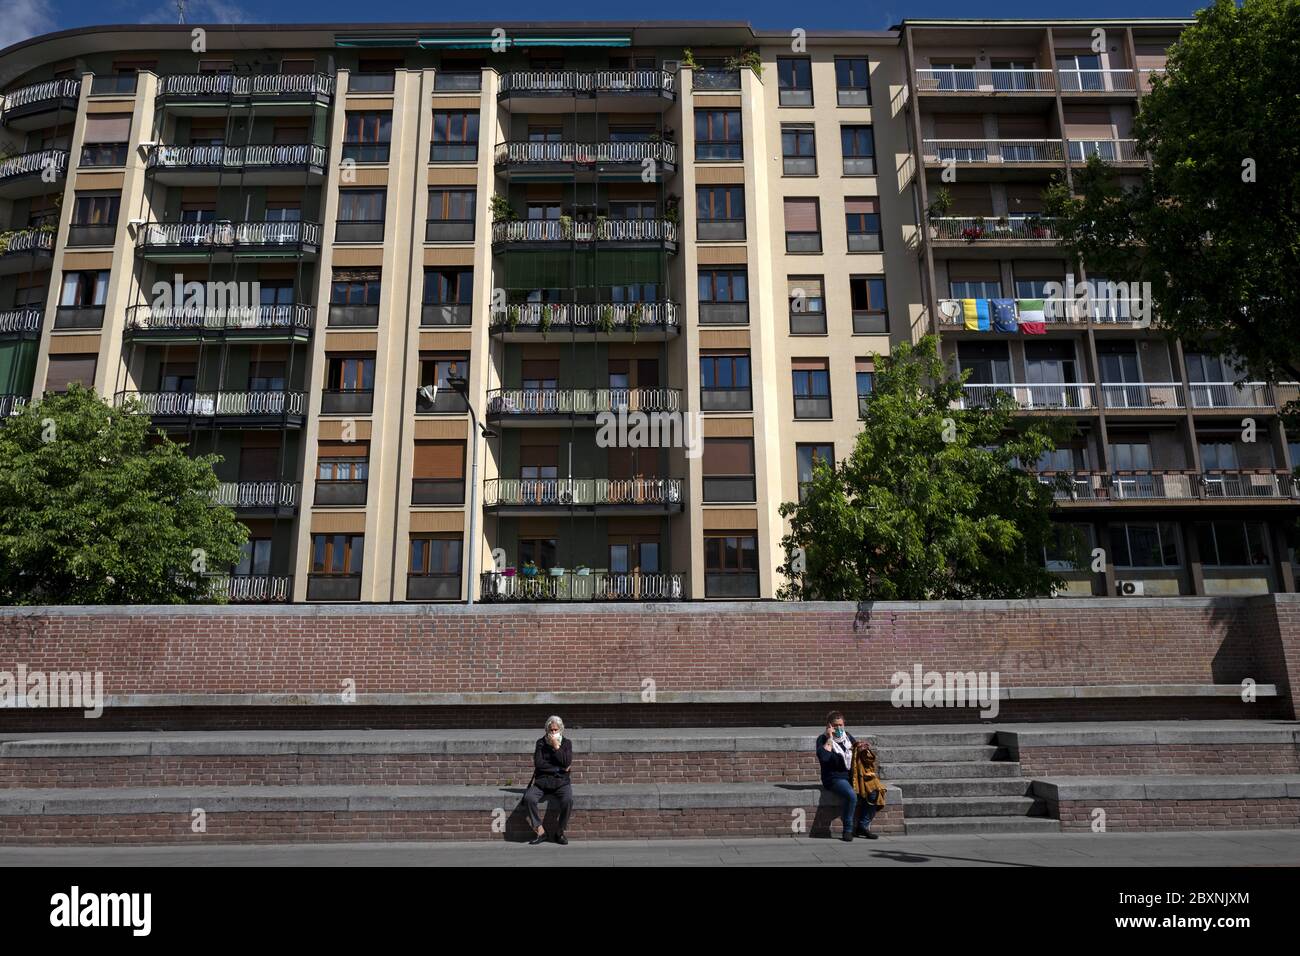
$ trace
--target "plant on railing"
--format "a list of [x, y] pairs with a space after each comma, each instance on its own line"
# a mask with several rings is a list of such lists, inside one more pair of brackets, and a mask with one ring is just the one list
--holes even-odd
[[637, 342], [637, 335], [643, 314], [643, 303], [637, 302], [632, 307], [628, 315], [628, 325], [633, 337], [633, 343]]
[[1043, 225], [1041, 218], [1036, 216], [1031, 216], [1026, 219], [1025, 224], [1029, 237], [1033, 239], [1045, 239], [1049, 238], [1050, 233], [1047, 227]]
[[554, 319], [558, 316], [559, 306], [554, 303], [550, 303], [543, 306], [540, 313], [539, 320], [539, 329], [544, 340], [545, 340], [553, 325]]
[[521, 312], [519, 304], [512, 304], [507, 307], [506, 313], [507, 319], [507, 326], [510, 332], [514, 332], [517, 329], [520, 319]]
[[984, 226], [966, 226], [961, 231], [961, 238], [968, 243], [972, 243], [984, 237], [985, 231]]
[[699, 68], [697, 62], [691, 49], [687, 48], [683, 50], [681, 61], [681, 65], [692, 70]]
[[763, 68], [760, 54], [754, 49], [746, 49], [741, 52], [739, 56], [727, 58], [726, 65], [727, 70], [735, 70], [746, 68], [752, 70], [757, 77], [761, 77]]
[[603, 240], [607, 238], [606, 231], [607, 217], [604, 215], [597, 215], [595, 218], [595, 238], [598, 240]]
[[995, 231], [999, 233], [1011, 233], [1011, 228], [1008, 216], [1004, 214], [998, 217], [995, 224]]
[[574, 238], [574, 221], [572, 217], [568, 215], [560, 215], [559, 220], [561, 234], [564, 239], [570, 240]]
[[507, 197], [499, 194], [494, 194], [491, 198], [491, 213], [493, 222], [510, 221], [515, 221], [518, 217], [510, 202]]
[[675, 194], [670, 194], [665, 197], [664, 212], [664, 218], [675, 226], [679, 224], [680, 220], [680, 197]]
[[945, 187], [940, 187], [936, 192], [934, 198], [929, 205], [928, 210], [928, 214], [931, 219], [944, 217], [952, 206], [953, 198], [950, 190]]
[[528, 560], [523, 565], [521, 569], [522, 576], [528, 578], [536, 578], [539, 572], [539, 568], [532, 560]]
[[613, 332], [615, 328], [615, 316], [613, 304], [604, 304], [601, 309], [598, 324], [598, 330], [603, 333], [608, 334]]

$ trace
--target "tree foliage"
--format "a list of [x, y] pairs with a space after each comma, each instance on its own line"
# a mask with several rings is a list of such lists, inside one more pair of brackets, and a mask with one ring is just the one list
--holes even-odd
[[82, 604], [183, 603], [210, 597], [210, 583], [202, 575], [230, 569], [239, 559], [248, 530], [236, 520], [232, 510], [211, 503], [219, 482], [212, 468], [219, 456], [187, 457], [182, 446], [152, 434], [148, 417], [132, 410], [112, 408], [91, 391], [75, 386], [66, 394], [48, 396], [0, 426], [0, 604]]
[[1033, 597], [1050, 594], [1062, 581], [1042, 567], [1042, 548], [1053, 540], [1053, 490], [1022, 468], [1053, 448], [1070, 426], [1040, 420], [1017, 430], [1009, 398], [976, 408], [957, 410], [962, 380], [948, 376], [931, 335], [914, 346], [901, 345], [888, 357], [879, 360], [862, 430], [849, 457], [834, 467], [818, 461], [801, 503], [787, 502], [779, 510], [790, 519], [790, 531], [783, 539], [786, 583], [779, 596], [789, 599], [856, 600], [912, 600]]
[[1151, 92], [1143, 96], [1133, 135], [1154, 163], [1136, 184], [1125, 187], [1113, 169], [1095, 159], [1074, 175], [1073, 190], [1059, 180], [1048, 192], [1047, 212], [1056, 216], [1065, 242], [1092, 273], [1114, 280], [1150, 282], [1160, 324], [1192, 345], [1214, 343], [1244, 360], [1252, 374], [1272, 380], [1300, 380], [1300, 123], [1300, 4], [1295, 0], [1215, 0], [1170, 49], [1166, 74], [1153, 76]]

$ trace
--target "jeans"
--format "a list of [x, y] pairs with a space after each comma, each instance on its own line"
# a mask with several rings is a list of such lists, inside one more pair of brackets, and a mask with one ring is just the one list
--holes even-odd
[[842, 820], [845, 834], [854, 832], [854, 822], [856, 818], [858, 828], [868, 829], [879, 808], [876, 804], [867, 800], [860, 800], [848, 779], [840, 778], [833, 780], [827, 790], [841, 798], [843, 806]]

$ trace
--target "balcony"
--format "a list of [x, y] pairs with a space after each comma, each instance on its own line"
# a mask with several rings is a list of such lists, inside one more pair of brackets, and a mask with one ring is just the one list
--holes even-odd
[[1084, 94], [1135, 93], [1137, 88], [1136, 82], [1137, 72], [1130, 69], [1064, 70], [1057, 69], [1057, 78], [1062, 95]]
[[420, 325], [424, 328], [456, 326], [471, 326], [473, 319], [473, 306], [469, 303], [431, 303], [427, 302], [422, 304], [421, 310]]
[[987, 247], [1000, 248], [1010, 245], [1028, 244], [1036, 247], [1058, 242], [1054, 218], [1034, 216], [932, 217], [928, 220], [930, 236], [936, 246], [961, 249], [963, 255], [973, 247]]
[[0, 311], [0, 337], [29, 338], [35, 338], [39, 336], [43, 317], [43, 310], [30, 308], [19, 308], [10, 310]]
[[207, 260], [215, 254], [227, 255], [231, 257], [279, 258], [314, 257], [319, 250], [321, 231], [320, 223], [300, 221], [277, 221], [243, 222], [218, 221], [220, 222], [146, 223], [137, 231], [136, 246], [146, 258], [158, 261]]
[[368, 489], [368, 480], [326, 480], [316, 479], [313, 502], [313, 506], [333, 506], [337, 505], [360, 506], [366, 504]]
[[812, 311], [802, 307], [807, 301], [802, 299], [797, 301], [792, 299], [790, 304], [789, 317], [789, 329], [791, 334], [800, 335], [823, 335], [827, 334], [826, 314], [824, 310]]
[[705, 597], [725, 599], [757, 599], [760, 595], [759, 577], [757, 572], [705, 572]]
[[412, 482], [412, 493], [411, 504], [416, 505], [459, 505], [464, 503], [466, 486], [464, 479], [442, 478], [414, 478]]
[[361, 573], [338, 573], [334, 574], [312, 573], [308, 577], [307, 600], [312, 601], [359, 601], [361, 593]]
[[655, 387], [619, 389], [540, 389], [506, 388], [490, 390], [487, 394], [487, 418], [508, 427], [546, 427], [573, 419], [593, 425], [595, 416], [602, 413], [639, 412], [679, 412], [682, 406], [680, 389]]
[[326, 389], [322, 391], [321, 414], [342, 415], [368, 415], [373, 412], [373, 389]]
[[692, 91], [696, 93], [737, 92], [741, 91], [741, 77], [739, 69], [717, 69], [697, 68], [692, 71]]
[[475, 221], [471, 219], [435, 219], [426, 221], [426, 242], [445, 242], [470, 243], [474, 241], [475, 235]]
[[620, 171], [620, 167], [639, 173], [651, 162], [659, 174], [666, 175], [675, 172], [677, 161], [677, 148], [674, 143], [653, 141], [576, 143], [572, 142], [533, 142], [511, 141], [497, 144], [495, 151], [495, 165], [505, 171], [531, 174], [549, 171], [608, 173]]
[[677, 248], [677, 227], [675, 221], [659, 218], [646, 219], [599, 219], [588, 221], [544, 220], [512, 220], [493, 222], [492, 227], [492, 242], [494, 247], [517, 245], [524, 247], [558, 243], [571, 244], [608, 244], [627, 247], [642, 246], [662, 247], [673, 253]]
[[[564, 104], [562, 99], [609, 97], [627, 100], [648, 99], [666, 104], [675, 99], [676, 76], [663, 70], [645, 70], [559, 71], [512, 71], [501, 75], [497, 99], [506, 101], [516, 98], [559, 100], [553, 106], [562, 111], [571, 109], [571, 104]], [[546, 111], [546, 106], [541, 103], [530, 103], [528, 108], [533, 111]], [[620, 107], [625, 109], [635, 104], [628, 102]]]
[[28, 402], [28, 397], [23, 395], [0, 393], [0, 420], [21, 414]]
[[628, 601], [664, 601], [681, 600], [684, 596], [683, 574], [677, 573], [612, 572], [603, 570], [589, 570], [586, 574], [557, 568], [530, 576], [520, 573], [483, 572], [480, 577], [481, 599], [485, 602], [513, 602]]
[[307, 112], [318, 105], [329, 105], [334, 91], [334, 78], [325, 74], [267, 74], [237, 75], [229, 73], [168, 74], [159, 78], [156, 106], [181, 115], [210, 114], [212, 107], [248, 106], [256, 103], [258, 115], [285, 115]]
[[1109, 164], [1144, 164], [1146, 160], [1145, 154], [1141, 153], [1136, 140], [1120, 139], [1077, 140], [1072, 138], [1068, 143], [1068, 152], [1070, 163], [1080, 165], [1085, 163], [1094, 155]]
[[801, 395], [795, 394], [794, 399], [794, 419], [799, 420], [828, 420], [832, 418], [832, 406], [830, 394], [817, 394]]
[[292, 599], [293, 589], [293, 577], [286, 575], [232, 574], [214, 578], [212, 591], [213, 596], [233, 604], [240, 603], [286, 603]]
[[146, 392], [123, 391], [116, 394], [116, 404], [121, 407], [133, 401], [140, 412], [165, 425], [189, 425], [200, 424], [206, 427], [243, 427], [248, 426], [299, 427], [303, 424], [306, 408], [306, 393], [297, 391]]
[[385, 220], [340, 220], [336, 222], [335, 244], [357, 243], [369, 243], [376, 244], [384, 242], [385, 230]]
[[922, 143], [923, 159], [928, 166], [940, 166], [954, 163], [958, 165], [1003, 168], [1015, 167], [1026, 168], [1057, 168], [1064, 160], [1064, 141], [1060, 139], [923, 139]]
[[675, 302], [621, 302], [617, 303], [520, 303], [492, 313], [490, 327], [493, 334], [507, 341], [535, 341], [553, 333], [569, 335], [590, 335], [618, 341], [644, 339], [648, 341], [659, 341], [677, 335], [679, 331], [677, 307]]
[[1054, 94], [1055, 88], [1055, 71], [1048, 69], [964, 69], [960, 68], [934, 69], [916, 69], [916, 89], [918, 94], [964, 96], [994, 94]]
[[416, 393], [416, 414], [433, 414], [462, 415], [468, 413], [468, 404], [464, 396], [447, 387], [441, 387], [431, 402], [417, 388]]
[[1184, 389], [1182, 383], [1102, 383], [1100, 387], [1102, 402], [1107, 411], [1118, 411], [1133, 410], [1178, 411], [1186, 408]]
[[748, 301], [711, 301], [701, 300], [698, 304], [698, 324], [702, 326], [747, 326], [749, 321]]
[[117, 232], [117, 223], [70, 223], [68, 229], [65, 245], [69, 247], [110, 247], [114, 245]]
[[481, 91], [482, 81], [481, 71], [450, 71], [439, 70], [435, 73], [434, 82], [434, 91], [456, 93]]
[[1225, 382], [1191, 382], [1190, 389], [1193, 409], [1205, 410], [1270, 409], [1276, 406], [1272, 387], [1268, 383], [1258, 382], [1237, 383]]
[[429, 162], [433, 164], [476, 164], [478, 156], [478, 142], [458, 143], [432, 142], [430, 146]]
[[142, 304], [129, 309], [124, 333], [127, 338], [136, 339], [193, 341], [198, 339], [224, 337], [252, 341], [280, 341], [287, 338], [306, 342], [313, 330], [315, 308], [308, 305], [273, 305], [156, 309]]
[[60, 113], [65, 112], [76, 113], [80, 95], [80, 80], [64, 78], [33, 84], [7, 92], [0, 99], [0, 126], [26, 130], [35, 129], [56, 122]]
[[104, 306], [67, 306], [61, 305], [56, 308], [53, 329], [58, 330], [97, 330], [102, 328], [104, 317]]
[[956, 330], [976, 331], [986, 334], [990, 332], [1019, 332], [1019, 322], [1032, 321], [1041, 322], [1048, 326], [1064, 326], [1090, 324], [1100, 328], [1141, 328], [1152, 324], [1150, 302], [1137, 299], [1091, 299], [1085, 303], [1079, 299], [1044, 299], [1041, 317], [1035, 314], [1032, 319], [1026, 316], [1021, 308], [1022, 300], [1016, 300], [1016, 323], [1003, 328], [990, 318], [989, 328], [967, 326], [960, 299], [940, 299], [938, 313], [940, 327]]
[[55, 242], [54, 227], [42, 226], [0, 232], [0, 275], [5, 275], [46, 270], [50, 268]]
[[341, 145], [340, 158], [345, 161], [350, 160], [358, 164], [384, 164], [389, 163], [391, 144], [386, 142], [345, 142]]
[[357, 305], [332, 303], [329, 307], [327, 322], [329, 328], [374, 328], [378, 326], [379, 320], [379, 304], [363, 304]]
[[958, 405], [960, 409], [985, 407], [1002, 396], [1007, 396], [1020, 410], [1037, 411], [1088, 410], [1096, 408], [1094, 384], [1033, 384], [1018, 383], [1014, 384], [963, 384], [963, 396]]
[[723, 475], [713, 476], [705, 475], [702, 480], [703, 488], [702, 501], [706, 503], [752, 503], [756, 501], [756, 477], [752, 475], [743, 476], [737, 475]]
[[677, 478], [640, 477], [623, 479], [595, 478], [571, 478], [537, 479], [504, 478], [488, 479], [484, 484], [484, 507], [500, 515], [525, 515], [548, 510], [584, 509], [598, 513], [638, 513], [665, 514], [680, 511], [683, 505], [683, 481]]
[[235, 482], [222, 482], [213, 496], [213, 504], [230, 507], [240, 512], [272, 515], [281, 514], [292, 514], [299, 504], [299, 486], [298, 482], [274, 481], [239, 481]]
[[0, 198], [12, 200], [47, 193], [63, 191], [59, 184], [66, 175], [69, 154], [66, 149], [44, 149], [19, 154], [0, 161]]
[[350, 73], [347, 94], [390, 94], [394, 91], [395, 83], [395, 74], [391, 72], [367, 73]]
[[700, 391], [700, 411], [705, 412], [746, 412], [752, 410], [752, 389], [748, 386], [731, 388], [712, 388], [702, 387]]
[[323, 178], [326, 155], [325, 147], [309, 144], [266, 144], [241, 146], [190, 146], [158, 145], [151, 148], [146, 159], [146, 174], [160, 184], [196, 186], [217, 184], [224, 176], [239, 173], [244, 185], [302, 185], [319, 182]]
[[409, 601], [449, 601], [460, 600], [462, 578], [460, 573], [452, 574], [408, 574], [406, 598]]
[[1245, 500], [1290, 505], [1300, 500], [1300, 488], [1291, 473], [1268, 471], [1216, 471], [1200, 473], [1174, 470], [1082, 472], [1043, 472], [1036, 474], [1039, 481], [1053, 487], [1055, 500], [1064, 503], [1139, 503], [1166, 502], [1181, 503], [1202, 502], [1211, 504], [1236, 503]]
[[138, 84], [138, 73], [110, 74], [93, 75], [90, 96], [121, 97], [134, 97]]
[[701, 219], [696, 221], [696, 241], [743, 241], [746, 237], [746, 222], [744, 218], [736, 219]]

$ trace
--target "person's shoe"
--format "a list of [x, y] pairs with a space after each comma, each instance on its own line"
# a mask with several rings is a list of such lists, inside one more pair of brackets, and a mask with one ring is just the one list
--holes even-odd
[[846, 830], [843, 834], [841, 839], [845, 842], [852, 842], [854, 838], [854, 834], [850, 831]]
[[540, 834], [535, 834], [533, 838], [529, 841], [529, 845], [535, 846], [543, 844], [547, 838], [544, 832]]
[[860, 829], [857, 831], [857, 835], [864, 838], [873, 840], [879, 838], [877, 834], [867, 829]]
[[567, 837], [563, 834], [558, 834], [555, 838], [555, 843], [562, 845], [568, 845], [569, 842]]

